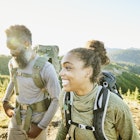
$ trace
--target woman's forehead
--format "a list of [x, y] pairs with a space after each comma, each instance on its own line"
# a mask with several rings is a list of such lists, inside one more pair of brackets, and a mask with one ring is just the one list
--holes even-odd
[[66, 61], [73, 58], [74, 57], [73, 54], [69, 53], [68, 53], [64, 55], [62, 59], [62, 61]]
[[61, 61], [61, 64], [68, 63], [73, 64], [73, 63], [81, 61], [77, 56], [71, 53], [67, 53], [66, 56], [65, 54]]

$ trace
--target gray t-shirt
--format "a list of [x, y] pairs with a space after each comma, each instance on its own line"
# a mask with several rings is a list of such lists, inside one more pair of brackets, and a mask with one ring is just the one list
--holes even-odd
[[[45, 112], [43, 112], [42, 118], [38, 125], [40, 128], [45, 129], [48, 125], [54, 115], [55, 114], [58, 107], [58, 99], [60, 91], [61, 90], [60, 87], [59, 81], [55, 70], [52, 64], [48, 62], [46, 62], [40, 73], [41, 73], [42, 80], [45, 82], [45, 88], [49, 94], [52, 100], [50, 105], [47, 111]], [[19, 95], [17, 96], [17, 100], [19, 103], [26, 104], [30, 104], [38, 102], [46, 98], [47, 96], [47, 94], [43, 93], [41, 89], [36, 86], [32, 78], [30, 77], [26, 77], [18, 75], [17, 78], [17, 83], [18, 91]], [[3, 101], [9, 101], [11, 97], [13, 89], [14, 89], [14, 83], [11, 76], [10, 77], [10, 81], [8, 86], [6, 90], [5, 97], [4, 95]], [[32, 69], [35, 62], [38, 57], [37, 55], [33, 60], [31, 60], [27, 66], [23, 69], [17, 69], [18, 73], [23, 73], [32, 74]], [[9, 72], [10, 70], [13, 62], [14, 62], [12, 58], [9, 62]], [[34, 117], [37, 114], [33, 114]]]

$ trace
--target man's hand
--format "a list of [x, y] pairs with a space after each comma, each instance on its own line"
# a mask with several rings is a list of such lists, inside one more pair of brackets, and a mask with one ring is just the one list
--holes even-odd
[[35, 138], [41, 133], [42, 129], [37, 126], [36, 124], [32, 123], [30, 128], [28, 132], [27, 133], [28, 137], [31, 138]]
[[3, 104], [3, 106], [4, 110], [8, 117], [12, 117], [14, 113], [14, 107], [11, 105], [10, 104], [8, 101], [4, 101]]

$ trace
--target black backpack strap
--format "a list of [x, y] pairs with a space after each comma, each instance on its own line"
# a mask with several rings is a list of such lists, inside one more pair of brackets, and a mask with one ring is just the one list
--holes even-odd
[[97, 94], [96, 99], [94, 106], [94, 110], [93, 112], [94, 116], [93, 121], [93, 126], [95, 127], [95, 131], [93, 131], [94, 135], [96, 139], [97, 140], [107, 140], [104, 130], [104, 124], [107, 108], [110, 95], [110, 93], [107, 88], [102, 87], [101, 91]]
[[[72, 121], [71, 115], [71, 111], [73, 100], [73, 94], [70, 92], [66, 92], [64, 96], [64, 103], [65, 117], [66, 125], [68, 132], [71, 124], [72, 124], [80, 128], [81, 129], [86, 129], [84, 130], [88, 129], [87, 130], [95, 131], [94, 127], [93, 126], [89, 126], [82, 124], [77, 123]], [[70, 137], [69, 138], [70, 140]]]
[[65, 95], [64, 100], [65, 112], [66, 126], [69, 131], [69, 128], [71, 124], [70, 121], [71, 123], [71, 110], [72, 102], [73, 98], [71, 93], [70, 92], [66, 92]]

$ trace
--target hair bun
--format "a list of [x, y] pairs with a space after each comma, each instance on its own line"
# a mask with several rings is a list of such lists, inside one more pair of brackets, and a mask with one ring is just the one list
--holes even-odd
[[96, 40], [92, 40], [88, 41], [85, 47], [89, 49], [95, 50], [93, 51], [97, 53], [95, 54], [99, 56], [101, 60], [101, 64], [104, 65], [105, 65], [109, 64], [110, 60], [108, 56], [107, 55], [106, 48], [105, 50], [104, 43], [101, 41]]

